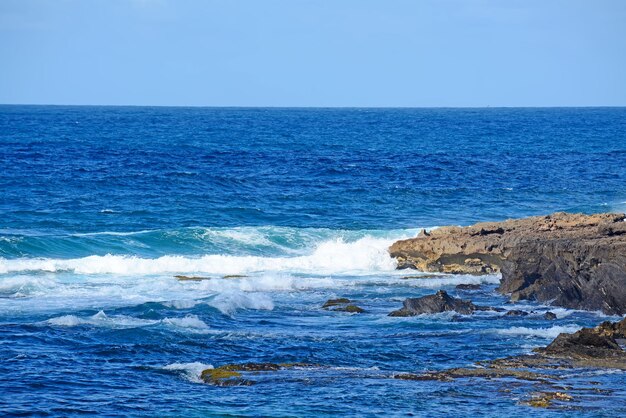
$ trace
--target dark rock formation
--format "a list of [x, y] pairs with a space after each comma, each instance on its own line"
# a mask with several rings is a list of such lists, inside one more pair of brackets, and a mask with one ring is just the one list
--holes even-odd
[[626, 318], [621, 321], [614, 323], [607, 321], [594, 328], [584, 328], [572, 334], [562, 333], [551, 343], [545, 348], [536, 350], [537, 353], [554, 358], [566, 358], [593, 364], [596, 360], [609, 361], [615, 360], [624, 364], [622, 368], [626, 368], [626, 354], [617, 341], [626, 338]]
[[497, 272], [503, 273], [499, 292], [510, 294], [513, 301], [525, 299], [545, 302], [550, 301], [555, 305], [576, 309], [599, 310], [609, 314], [626, 314], [626, 224], [624, 214], [604, 214], [588, 215], [556, 213], [547, 216], [478, 224], [468, 227], [445, 227], [432, 230], [429, 235], [421, 234], [415, 238], [396, 242], [390, 248], [390, 254], [397, 259], [399, 268], [413, 268], [430, 272], [482, 274]]
[[549, 311], [544, 314], [544, 319], [549, 320], [555, 320], [557, 319], [557, 315], [550, 311]]
[[480, 308], [476, 306], [471, 302], [451, 297], [445, 291], [441, 290], [435, 294], [417, 298], [409, 298], [404, 301], [402, 309], [391, 312], [388, 316], [400, 317], [413, 316], [421, 314], [429, 314], [453, 311], [463, 314], [470, 314]]
[[514, 317], [521, 317], [529, 315], [529, 313], [525, 311], [519, 310], [509, 310], [505, 315], [505, 316]]
[[455, 289], [460, 290], [478, 290], [482, 287], [481, 286], [480, 284], [460, 284], [456, 286]]

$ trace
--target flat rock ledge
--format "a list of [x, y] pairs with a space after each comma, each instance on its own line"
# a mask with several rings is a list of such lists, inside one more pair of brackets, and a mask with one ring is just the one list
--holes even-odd
[[390, 255], [398, 260], [398, 268], [411, 268], [427, 272], [477, 274], [502, 273], [499, 292], [510, 295], [512, 301], [523, 300], [535, 300], [573, 309], [598, 310], [608, 314], [626, 315], [626, 228], [625, 215], [610, 213], [591, 215], [556, 213], [551, 215], [495, 222], [480, 223], [467, 227], [450, 226], [422, 232], [415, 238], [395, 242], [389, 249]]

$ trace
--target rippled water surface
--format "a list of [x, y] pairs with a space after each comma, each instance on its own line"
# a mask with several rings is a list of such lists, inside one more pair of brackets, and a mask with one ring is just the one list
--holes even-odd
[[[498, 276], [426, 276], [397, 270], [386, 249], [394, 240], [414, 236], [419, 228], [541, 214], [559, 210], [593, 212], [626, 210], [626, 109], [248, 109], [0, 106], [0, 411], [3, 415], [38, 414], [61, 416], [84, 414], [170, 416], [338, 416], [465, 416], [618, 416], [626, 413], [626, 372], [576, 370], [555, 386], [511, 380], [462, 379], [452, 382], [397, 380], [394, 375], [470, 365], [477, 361], [530, 352], [560, 334], [609, 319], [600, 314], [559, 309], [535, 304], [512, 305], [496, 291]], [[440, 289], [482, 305], [533, 311], [528, 317], [503, 317], [503, 313], [481, 312], [471, 316], [445, 314], [407, 318], [387, 317], [405, 298], [430, 294]], [[309, 363], [316, 366], [253, 375], [253, 386], [219, 387], [200, 382], [202, 369], [242, 362]], [[547, 410], [522, 405], [535, 392], [565, 390], [575, 398]], [[321, 310], [326, 299], [347, 296], [366, 311], [360, 315]], [[456, 290], [459, 283], [482, 284], [480, 290]], [[208, 277], [201, 281], [179, 281], [175, 275]], [[555, 322], [542, 318], [548, 309], [557, 314]]]

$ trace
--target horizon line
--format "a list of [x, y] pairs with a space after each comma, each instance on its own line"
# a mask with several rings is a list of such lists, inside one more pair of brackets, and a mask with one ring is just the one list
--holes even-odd
[[287, 106], [269, 105], [265, 106], [261, 105], [151, 105], [129, 104], [53, 104], [47, 103], [43, 104], [37, 103], [0, 103], [0, 106], [30, 106], [34, 107], [38, 106], [45, 107], [128, 107], [161, 108], [200, 108], [223, 109], [557, 109], [561, 109], [620, 108], [625, 108], [626, 104], [622, 105], [553, 105], [531, 106], [468, 106]]

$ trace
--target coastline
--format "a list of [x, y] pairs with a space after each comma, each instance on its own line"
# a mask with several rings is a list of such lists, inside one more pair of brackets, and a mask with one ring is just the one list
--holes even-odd
[[417, 237], [395, 242], [389, 249], [390, 255], [398, 261], [398, 268], [403, 269], [407, 268], [430, 272], [473, 274], [479, 275], [500, 272], [502, 276], [499, 292], [509, 296], [511, 301], [532, 300], [570, 309], [599, 310], [611, 315], [626, 315], [626, 215], [609, 213], [590, 215], [561, 213], [497, 222], [485, 222], [466, 227], [442, 227], [429, 232], [422, 230]]

